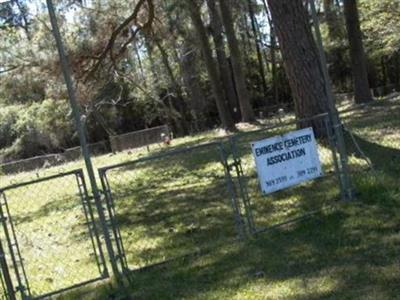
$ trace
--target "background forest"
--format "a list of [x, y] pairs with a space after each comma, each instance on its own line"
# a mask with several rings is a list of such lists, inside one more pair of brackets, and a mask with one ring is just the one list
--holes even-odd
[[[90, 0], [86, 1], [57, 1], [57, 6], [60, 26], [67, 46], [82, 110], [84, 114], [90, 142], [106, 140], [109, 136], [168, 123], [177, 137], [218, 127], [233, 131], [237, 122], [252, 122], [259, 117], [267, 117], [282, 108], [286, 111], [294, 110], [299, 118], [323, 112], [324, 108], [301, 109], [298, 90], [294, 92], [290, 77], [295, 76], [287, 49], [281, 48], [279, 40], [284, 38], [285, 27], [278, 1], [254, 0], [185, 1], [181, 0]], [[53, 37], [51, 31], [45, 3], [33, 0], [15, 0], [0, 2], [0, 162], [60, 151], [79, 144], [70, 116], [69, 106]], [[400, 0], [361, 0], [357, 1], [323, 0], [316, 1], [330, 74], [336, 94], [350, 93], [358, 103], [372, 100], [369, 90], [373, 90], [373, 96], [382, 96], [400, 87]], [[305, 25], [313, 21], [310, 16], [299, 14]], [[312, 107], [312, 103], [304, 95], [305, 106]], [[358, 60], [365, 52], [365, 65]], [[361, 30], [357, 31], [358, 20]]]

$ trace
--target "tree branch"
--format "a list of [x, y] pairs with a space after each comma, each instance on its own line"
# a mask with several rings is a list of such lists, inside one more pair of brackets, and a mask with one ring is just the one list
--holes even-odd
[[133, 40], [136, 35], [140, 30], [144, 30], [150, 27], [153, 21], [154, 17], [154, 5], [153, 0], [139, 0], [134, 10], [131, 15], [122, 22], [112, 33], [109, 39], [107, 44], [100, 55], [97, 57], [97, 61], [93, 68], [89, 71], [85, 78], [85, 82], [97, 71], [103, 61], [107, 56], [110, 52], [112, 60], [114, 59], [112, 54], [114, 45], [116, 40], [126, 27], [127, 27], [133, 22], [137, 23], [136, 21], [137, 17], [143, 6], [147, 3], [149, 12], [148, 13], [148, 19], [145, 24], [141, 25], [137, 25], [138, 28], [134, 31], [134, 35], [129, 39], [129, 43], [125, 43], [118, 53], [117, 57], [120, 57], [122, 53], [126, 50], [128, 44]]
[[5, 69], [0, 69], [0, 74], [6, 73], [14, 70], [19, 68], [21, 66], [11, 66]]

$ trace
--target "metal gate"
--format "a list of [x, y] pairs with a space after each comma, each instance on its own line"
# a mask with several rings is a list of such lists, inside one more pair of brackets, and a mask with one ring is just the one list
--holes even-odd
[[108, 223], [112, 226], [113, 234], [116, 238], [114, 244], [115, 251], [122, 271], [136, 270], [151, 266], [157, 265], [193, 254], [225, 241], [238, 238], [242, 234], [243, 228], [233, 183], [227, 161], [227, 154], [222, 143], [216, 142], [190, 147], [182, 148], [172, 151], [162, 151], [158, 154], [116, 165], [109, 166], [99, 169], [99, 173], [107, 204]]
[[231, 137], [230, 141], [233, 158], [233, 165], [236, 174], [235, 185], [240, 195], [241, 211], [247, 224], [247, 231], [252, 234], [294, 222], [324, 210], [331, 207], [340, 199], [343, 190], [340, 179], [341, 173], [339, 156], [336, 151], [335, 138], [332, 132], [332, 128], [328, 114], [323, 114], [300, 122], [313, 121], [321, 126], [324, 138], [317, 139], [319, 156], [324, 175], [317, 179], [283, 190], [265, 196], [261, 192], [251, 147], [251, 142], [287, 133], [296, 129], [297, 121], [249, 132], [240, 133]]
[[0, 241], [2, 245], [0, 249], [0, 261], [3, 272], [1, 279], [5, 291], [4, 296], [9, 299], [38, 299], [51, 296], [78, 287], [91, 283], [109, 276], [101, 244], [101, 240], [95, 219], [97, 214], [93, 207], [93, 200], [89, 197], [84, 178], [83, 170], [79, 169], [73, 171], [31, 181], [13, 185], [0, 189], [0, 212], [1, 224]]

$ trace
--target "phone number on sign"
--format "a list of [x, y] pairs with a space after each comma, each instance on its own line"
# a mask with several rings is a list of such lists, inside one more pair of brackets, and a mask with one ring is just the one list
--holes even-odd
[[[286, 176], [282, 176], [277, 178], [276, 178], [265, 182], [266, 186], [270, 187], [284, 183], [288, 181], [288, 177]], [[305, 177], [307, 175], [313, 175], [319, 172], [317, 167], [311, 167], [313, 168], [308, 168], [304, 170], [297, 171], [297, 178]], [[293, 177], [290, 178], [293, 179]]]
[[287, 182], [288, 180], [287, 176], [282, 176], [277, 178], [276, 178], [265, 182], [265, 184], [269, 187], [283, 183]]
[[318, 168], [316, 167], [311, 167], [313, 168], [308, 168], [304, 170], [297, 171], [297, 177], [299, 178], [303, 177], [307, 175], [313, 175], [317, 173], [318, 173]]

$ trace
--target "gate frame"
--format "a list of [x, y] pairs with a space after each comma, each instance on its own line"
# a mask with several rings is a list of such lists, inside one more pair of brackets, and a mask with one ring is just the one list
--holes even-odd
[[[17, 286], [13, 287], [13, 283], [10, 275], [11, 285], [7, 284], [9, 299], [16, 299], [16, 295], [20, 292], [22, 299], [43, 299], [69, 291], [110, 277], [100, 236], [101, 232], [96, 224], [94, 203], [90, 201], [94, 199], [88, 195], [89, 193], [86, 184], [83, 169], [78, 169], [20, 183], [19, 183], [0, 188], [0, 220], [6, 239], [7, 246], [11, 258], [9, 263], [4, 259], [5, 265], [3, 265], [1, 260], [6, 256], [0, 257], [0, 262], [2, 271], [10, 271], [9, 264], [13, 268]], [[86, 230], [89, 234], [94, 255], [97, 267], [100, 275], [95, 278], [83, 281], [73, 285], [33, 297], [30, 286], [29, 285], [29, 280], [25, 270], [24, 259], [21, 254], [18, 239], [12, 217], [10, 213], [6, 192], [12, 190], [41, 183], [50, 181], [56, 179], [62, 178], [74, 175], [76, 179], [76, 194], [80, 200], [81, 212], [84, 216], [85, 220]]]
[[[217, 141], [197, 145], [189, 147], [184, 147], [167, 151], [126, 162], [103, 167], [98, 169], [100, 179], [102, 186], [102, 190], [104, 194], [107, 210], [108, 220], [106, 217], [106, 223], [110, 225], [115, 238], [115, 248], [114, 250], [117, 254], [115, 257], [119, 264], [119, 268], [121, 273], [127, 276], [128, 280], [130, 280], [129, 274], [133, 271], [129, 266], [126, 257], [124, 243], [119, 229], [119, 225], [116, 219], [115, 202], [112, 189], [109, 183], [107, 171], [123, 167], [135, 165], [139, 163], [161, 159], [165, 157], [186, 153], [209, 147], [214, 147], [220, 155], [220, 162], [224, 170], [225, 181], [228, 191], [234, 216], [235, 227], [239, 240], [243, 240], [246, 234], [244, 225], [245, 223], [242, 218], [240, 210], [240, 206], [231, 174], [232, 165], [228, 163], [228, 158], [229, 152], [226, 151], [222, 141]], [[161, 263], [156, 263], [153, 265], [157, 265]], [[151, 265], [144, 267], [145, 268], [151, 266]]]
[[2, 289], [4, 293], [5, 299], [13, 300], [17, 299], [15, 297], [13, 283], [10, 275], [4, 250], [1, 239], [0, 240], [0, 270], [1, 270], [0, 274], [0, 278], [2, 286]]

